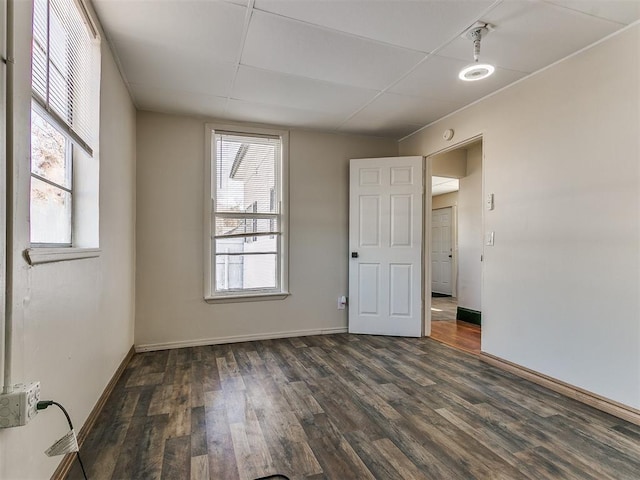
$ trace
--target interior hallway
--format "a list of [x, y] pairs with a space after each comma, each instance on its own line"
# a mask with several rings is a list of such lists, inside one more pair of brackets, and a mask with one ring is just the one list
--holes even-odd
[[431, 330], [431, 338], [453, 347], [475, 354], [480, 354], [481, 338], [481, 327], [472, 323], [456, 320], [457, 302], [457, 298], [453, 297], [432, 297], [431, 302], [431, 313], [432, 317]]

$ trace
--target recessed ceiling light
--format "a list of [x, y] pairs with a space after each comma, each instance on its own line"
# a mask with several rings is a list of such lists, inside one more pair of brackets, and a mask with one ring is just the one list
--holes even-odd
[[482, 63], [478, 63], [480, 51], [481, 41], [482, 37], [488, 33], [489, 29], [489, 24], [475, 24], [471, 29], [466, 32], [465, 36], [474, 42], [474, 63], [468, 65], [461, 70], [458, 76], [462, 81], [477, 81], [486, 78], [495, 72], [495, 68], [493, 65]]

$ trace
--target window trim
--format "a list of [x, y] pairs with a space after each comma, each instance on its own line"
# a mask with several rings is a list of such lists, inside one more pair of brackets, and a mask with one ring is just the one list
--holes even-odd
[[[283, 299], [290, 295], [288, 282], [289, 232], [289, 182], [288, 178], [289, 162], [289, 132], [284, 130], [236, 125], [207, 123], [205, 129], [204, 190], [203, 241], [204, 257], [204, 300], [208, 303], [224, 303]], [[280, 285], [279, 290], [259, 290], [255, 289], [240, 291], [236, 290], [222, 293], [215, 293], [213, 277], [215, 270], [213, 264], [214, 253], [211, 234], [213, 223], [214, 208], [212, 199], [213, 175], [213, 158], [215, 134], [221, 132], [243, 135], [263, 135], [280, 137], [281, 143], [281, 162], [278, 167], [279, 173], [279, 183], [281, 191], [281, 205], [280, 218], [282, 223], [281, 228], [279, 251], [280, 255], [279, 267]]]
[[29, 248], [25, 250], [25, 255], [29, 265], [35, 265], [65, 261], [92, 258], [96, 258], [101, 256], [101, 248], [84, 248], [62, 247], [44, 248], [46, 247], [36, 247], [34, 248]]

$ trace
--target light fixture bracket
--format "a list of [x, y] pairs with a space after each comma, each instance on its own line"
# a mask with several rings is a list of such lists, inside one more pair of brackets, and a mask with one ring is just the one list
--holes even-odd
[[460, 37], [469, 40], [474, 41], [477, 39], [473, 37], [476, 36], [478, 31], [481, 31], [481, 36], [483, 37], [487, 35], [491, 31], [495, 30], [495, 26], [491, 24], [484, 22], [476, 22], [472, 25], [461, 34]]

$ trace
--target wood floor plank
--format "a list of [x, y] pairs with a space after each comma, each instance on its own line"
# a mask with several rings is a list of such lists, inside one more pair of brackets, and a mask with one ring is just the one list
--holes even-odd
[[161, 479], [163, 480], [188, 479], [191, 475], [191, 440], [190, 436], [168, 438], [165, 443]]
[[[281, 473], [294, 480], [409, 479], [638, 480], [640, 468], [640, 428], [495, 368], [470, 355], [429, 339], [340, 334], [187, 348], [135, 355], [128, 365], [81, 449], [91, 479], [143, 479], [242, 480]], [[82, 479], [78, 466], [72, 467], [68, 479]]]
[[191, 409], [191, 427], [190, 431], [191, 445], [191, 455], [194, 457], [199, 457], [207, 454], [207, 433], [204, 406]]
[[193, 457], [191, 459], [190, 480], [210, 480], [209, 471], [209, 462], [207, 454]]
[[401, 479], [406, 480], [427, 480], [427, 478], [417, 467], [393, 442], [386, 438], [372, 442], [374, 446], [377, 450], [394, 468], [399, 474]]

